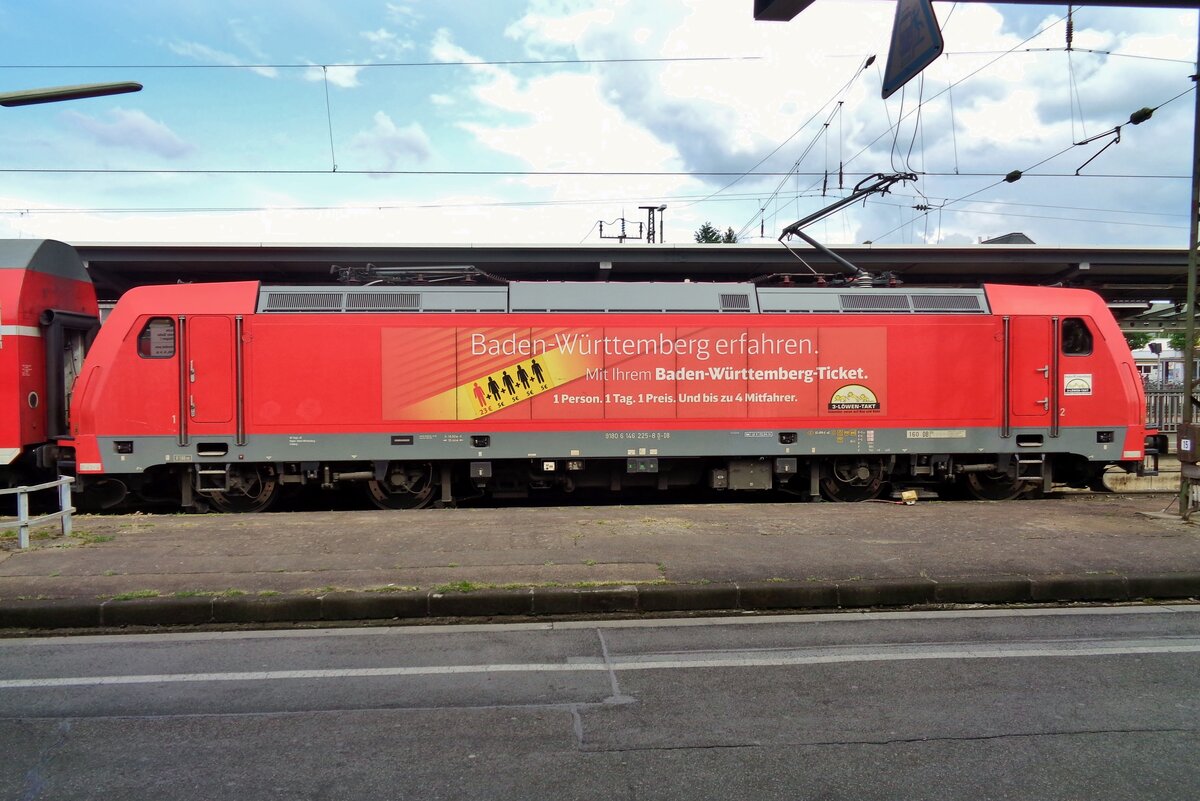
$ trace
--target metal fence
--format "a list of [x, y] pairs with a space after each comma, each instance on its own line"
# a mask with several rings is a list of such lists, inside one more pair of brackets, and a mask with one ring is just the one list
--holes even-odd
[[[77, 510], [71, 505], [70, 485], [75, 480], [70, 477], [61, 477], [57, 480], [37, 485], [0, 490], [0, 496], [15, 494], [17, 499], [17, 518], [0, 518], [0, 524], [16, 522], [18, 526], [18, 544], [21, 549], [29, 547], [29, 532], [31, 527], [56, 520], [60, 521], [63, 536], [69, 536], [72, 531], [72, 514]], [[29, 517], [29, 493], [57, 487], [60, 511], [33, 518]]]
[[1184, 396], [1182, 389], [1159, 389], [1147, 388], [1145, 392], [1146, 398], [1146, 426], [1157, 427], [1160, 432], [1167, 433], [1174, 433], [1182, 419]]

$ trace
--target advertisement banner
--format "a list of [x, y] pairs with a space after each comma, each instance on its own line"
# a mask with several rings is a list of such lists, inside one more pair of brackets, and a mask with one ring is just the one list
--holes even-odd
[[385, 419], [404, 420], [687, 420], [796, 417], [832, 419], [849, 414], [885, 415], [887, 403], [887, 333], [884, 327], [655, 327], [651, 326], [561, 327], [389, 328], [382, 329], [383, 411]]

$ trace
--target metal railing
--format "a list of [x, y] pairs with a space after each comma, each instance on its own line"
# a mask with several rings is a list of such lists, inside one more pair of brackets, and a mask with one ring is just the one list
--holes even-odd
[[[16, 522], [18, 526], [18, 546], [23, 549], [29, 547], [29, 532], [32, 527], [59, 519], [63, 536], [69, 536], [72, 532], [72, 514], [77, 510], [71, 505], [70, 486], [74, 479], [70, 477], [60, 477], [58, 480], [31, 486], [20, 486], [10, 489], [0, 489], [0, 496], [17, 495], [17, 518], [0, 518], [0, 525]], [[58, 487], [60, 511], [30, 518], [29, 513], [29, 493]]]
[[1147, 388], [1145, 392], [1146, 400], [1146, 425], [1152, 427], [1156, 427], [1161, 433], [1174, 433], [1182, 419], [1184, 400], [1184, 392], [1180, 389], [1155, 389]]

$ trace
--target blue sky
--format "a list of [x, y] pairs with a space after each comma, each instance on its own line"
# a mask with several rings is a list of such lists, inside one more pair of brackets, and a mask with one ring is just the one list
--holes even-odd
[[[139, 94], [0, 110], [0, 236], [51, 237], [73, 242], [579, 243], [599, 241], [597, 223], [645, 219], [637, 206], [666, 204], [666, 242], [684, 242], [704, 220], [742, 233], [742, 241], [773, 241], [781, 227], [835, 199], [866, 174], [911, 169], [922, 178], [819, 224], [810, 232], [827, 242], [962, 243], [1020, 230], [1042, 244], [1186, 245], [1193, 98], [1189, 91], [1197, 34], [1196, 13], [1154, 9], [1075, 9], [1073, 53], [1065, 53], [1065, 8], [935, 2], [949, 53], [886, 104], [878, 94], [894, 6], [874, 0], [820, 0], [791, 23], [755, 23], [750, 0], [441, 0], [127, 2], [43, 0], [37, 3], [0, 2], [0, 91], [100, 81], [137, 80], [146, 86]], [[1071, 147], [1126, 121], [1134, 109], [1163, 105], [1146, 124], [1122, 126], [1121, 140], [1073, 176], [1113, 136]], [[1031, 173], [1016, 184], [1001, 179], [1016, 168]]]

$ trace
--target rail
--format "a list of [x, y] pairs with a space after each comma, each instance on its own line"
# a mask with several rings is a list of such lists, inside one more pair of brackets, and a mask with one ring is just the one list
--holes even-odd
[[[70, 477], [61, 477], [55, 481], [31, 486], [20, 486], [9, 489], [0, 489], [0, 496], [17, 495], [17, 518], [0, 518], [0, 525], [16, 522], [18, 526], [18, 546], [23, 549], [29, 547], [29, 532], [32, 527], [56, 520], [60, 521], [63, 536], [69, 536], [72, 531], [72, 514], [76, 511], [70, 502], [70, 485], [75, 480]], [[58, 487], [60, 511], [31, 518], [29, 514], [29, 493]]]
[[1147, 388], [1145, 392], [1146, 400], [1146, 426], [1157, 428], [1162, 433], [1176, 433], [1179, 424], [1182, 420], [1184, 397], [1183, 391], [1178, 389], [1151, 389]]

